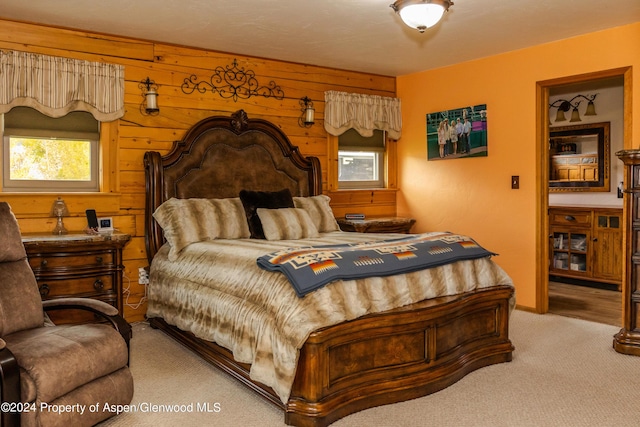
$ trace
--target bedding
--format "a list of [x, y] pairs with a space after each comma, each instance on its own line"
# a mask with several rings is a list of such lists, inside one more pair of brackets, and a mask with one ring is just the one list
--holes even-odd
[[330, 198], [325, 195], [316, 195], [318, 196], [304, 197], [293, 197], [293, 201], [296, 208], [304, 209], [310, 216], [316, 227], [319, 232], [323, 232], [340, 231], [340, 227], [335, 218], [332, 210], [330, 206]]
[[251, 233], [251, 238], [258, 239], [265, 239], [265, 237], [261, 222], [257, 212], [258, 208], [276, 209], [279, 208], [293, 208], [295, 207], [292, 195], [289, 189], [284, 189], [272, 192], [244, 190], [240, 191], [239, 196], [245, 210], [249, 228]]
[[258, 266], [269, 271], [279, 271], [287, 277], [298, 296], [302, 297], [330, 282], [339, 279], [355, 279], [376, 276], [385, 277], [434, 267], [461, 260], [487, 257], [495, 254], [484, 249], [469, 237], [446, 232], [434, 232], [394, 239], [354, 244], [327, 245], [286, 249], [259, 257], [257, 261]]
[[171, 198], [165, 202], [153, 212], [153, 217], [163, 229], [164, 236], [171, 248], [168, 255], [170, 260], [176, 260], [184, 248], [190, 244], [200, 241], [222, 238], [232, 239], [249, 237], [250, 233], [243, 206], [239, 198], [217, 199], [207, 199], [197, 198], [185, 199]]
[[160, 317], [199, 338], [215, 342], [231, 351], [236, 362], [251, 364], [250, 373], [251, 379], [271, 387], [284, 404], [288, 401], [295, 375], [299, 351], [311, 332], [371, 313], [377, 313], [439, 296], [455, 295], [479, 289], [503, 285], [513, 286], [511, 280], [503, 270], [488, 257], [459, 261], [425, 270], [383, 277], [374, 277], [334, 281], [302, 298], [298, 297], [285, 275], [257, 268], [256, 260], [263, 255], [294, 247], [343, 244], [352, 245], [392, 238], [405, 238], [407, 235], [346, 233], [338, 232], [321, 233], [315, 238], [296, 240], [230, 239], [207, 240], [190, 244], [181, 251], [178, 261], [169, 261], [170, 245], [165, 244], [153, 258], [148, 296], [148, 318]]
[[318, 237], [318, 230], [305, 210], [297, 208], [291, 208], [269, 209], [258, 208], [257, 213], [261, 223], [266, 240], [300, 239], [314, 237]]

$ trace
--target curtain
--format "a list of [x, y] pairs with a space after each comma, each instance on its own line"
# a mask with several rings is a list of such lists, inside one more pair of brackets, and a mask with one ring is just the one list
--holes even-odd
[[17, 106], [31, 107], [48, 116], [56, 118], [62, 117], [72, 111], [88, 111], [99, 121], [112, 121], [124, 116], [124, 67], [120, 65], [101, 63], [15, 51], [0, 51], [0, 114], [5, 113]]
[[371, 137], [375, 129], [385, 130], [390, 139], [400, 139], [402, 123], [401, 116], [401, 104], [400, 99], [380, 96], [332, 91], [326, 91], [325, 96], [325, 114], [324, 118], [325, 130], [332, 135], [338, 136], [351, 128], [355, 129], [364, 137]]

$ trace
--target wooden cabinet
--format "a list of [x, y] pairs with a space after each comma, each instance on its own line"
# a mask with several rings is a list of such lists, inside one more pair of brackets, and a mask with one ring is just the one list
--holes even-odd
[[369, 218], [361, 220], [350, 220], [343, 218], [338, 218], [337, 221], [342, 231], [369, 233], [409, 233], [411, 228], [415, 222], [415, 219], [398, 217], [383, 217], [379, 218]]
[[550, 254], [549, 273], [556, 276], [569, 277], [614, 284], [620, 289], [622, 278], [623, 261], [622, 256], [623, 227], [622, 216], [622, 209], [611, 208], [565, 207], [550, 207], [549, 212], [550, 236]]
[[598, 156], [595, 152], [594, 154], [581, 154], [553, 155], [551, 158], [551, 181], [598, 181]]
[[[117, 308], [121, 315], [123, 314], [122, 287], [122, 275], [124, 267], [122, 261], [122, 248], [130, 239], [129, 235], [119, 233], [94, 235], [82, 234], [71, 234], [59, 236], [40, 234], [25, 234], [22, 239], [27, 253], [29, 263], [34, 272], [39, 288], [43, 300], [68, 297], [94, 298], [108, 303]], [[49, 315], [55, 323], [76, 323], [94, 321], [93, 314], [79, 310], [65, 310], [58, 312], [50, 312]]]

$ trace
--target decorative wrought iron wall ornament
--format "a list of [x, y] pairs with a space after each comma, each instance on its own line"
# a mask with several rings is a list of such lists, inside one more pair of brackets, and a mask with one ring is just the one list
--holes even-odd
[[248, 99], [252, 96], [262, 96], [266, 98], [273, 97], [279, 100], [284, 99], [284, 93], [280, 86], [276, 85], [274, 81], [270, 81], [267, 86], [260, 86], [255, 76], [255, 72], [251, 70], [247, 70], [243, 67], [238, 67], [237, 60], [234, 59], [232, 65], [228, 65], [224, 68], [220, 66], [216, 67], [209, 81], [197, 81], [198, 77], [193, 74], [190, 77], [186, 78], [181, 86], [183, 93], [187, 94], [191, 94], [195, 91], [202, 93], [209, 91], [213, 93], [218, 92], [221, 97], [227, 99], [232, 98], [236, 103], [238, 99]]

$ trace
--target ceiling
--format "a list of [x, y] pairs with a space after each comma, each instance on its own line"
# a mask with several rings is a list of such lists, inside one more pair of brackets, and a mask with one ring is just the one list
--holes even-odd
[[392, 0], [233, 0], [120, 0], [98, 1], [76, 0], [2, 0], [0, 18], [78, 29], [279, 60], [392, 76], [397, 76], [440, 67], [640, 21], [640, 0], [457, 0], [439, 23], [422, 34], [405, 26], [389, 6]]

